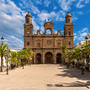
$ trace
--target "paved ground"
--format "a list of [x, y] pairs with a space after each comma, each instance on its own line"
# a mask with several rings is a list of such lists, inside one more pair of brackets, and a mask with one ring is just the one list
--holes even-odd
[[86, 87], [90, 85], [90, 72], [85, 72], [85, 75], [81, 75], [81, 71], [80, 69], [76, 69], [72, 67], [71, 66], [68, 70], [66, 67], [67, 66], [63, 66], [51, 64], [39, 64], [37, 65], [27, 66], [26, 65], [24, 69], [21, 68], [23, 67], [17, 68], [14, 70], [9, 71], [9, 75], [6, 75], [6, 72], [0, 72], [0, 90], [88, 90], [90, 89]]

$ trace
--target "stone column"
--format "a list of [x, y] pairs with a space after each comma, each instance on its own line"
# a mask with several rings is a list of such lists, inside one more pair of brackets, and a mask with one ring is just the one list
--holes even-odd
[[53, 63], [56, 64], [56, 54], [54, 49], [53, 54]]
[[42, 63], [45, 64], [45, 55], [43, 54], [45, 54], [43, 49], [42, 59]]
[[34, 64], [36, 64], [36, 56], [34, 51]]

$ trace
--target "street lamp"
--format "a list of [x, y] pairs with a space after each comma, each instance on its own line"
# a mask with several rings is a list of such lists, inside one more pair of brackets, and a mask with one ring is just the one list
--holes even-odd
[[61, 56], [61, 67], [62, 65], [62, 54]]
[[8, 75], [8, 56], [10, 53], [10, 51], [6, 50], [5, 49], [5, 53], [7, 56], [7, 71], [6, 75]]
[[[84, 71], [83, 64], [84, 64], [82, 60], [82, 72], [81, 74], [84, 75]], [[83, 60], [83, 47], [81, 47], [82, 51], [80, 53], [82, 54], [82, 58]]]
[[86, 42], [86, 46], [87, 44], [87, 43], [89, 36], [86, 36], [85, 38]]
[[23, 59], [23, 68], [21, 69], [24, 69], [24, 53], [22, 53]]
[[[69, 68], [69, 59], [67, 63], [67, 68]], [[67, 56], [68, 58], [69, 54], [67, 51]]]
[[2, 44], [3, 46], [4, 39], [2, 36], [1, 39]]

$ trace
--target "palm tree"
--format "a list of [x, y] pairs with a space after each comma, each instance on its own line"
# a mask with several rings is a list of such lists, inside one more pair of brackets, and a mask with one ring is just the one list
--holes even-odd
[[[62, 47], [58, 50], [61, 50], [63, 53], [63, 58], [65, 54], [65, 52], [67, 49], [68, 48], [64, 45], [62, 45]], [[65, 62], [65, 58], [63, 62], [64, 64]]]
[[77, 68], [79, 68], [79, 60], [81, 60], [82, 56], [81, 52], [80, 54], [81, 48], [74, 48], [73, 57], [74, 58], [77, 60]]
[[29, 63], [29, 59], [31, 59], [31, 56], [35, 53], [29, 48], [28, 47], [26, 51], [28, 52], [28, 65]]
[[84, 51], [83, 51], [86, 58], [87, 67], [89, 67], [88, 60], [88, 58], [90, 54], [90, 46], [85, 45], [84, 47]]
[[17, 54], [16, 58], [17, 56], [17, 68], [19, 63], [20, 65], [21, 63], [21, 61], [20, 61], [22, 58], [22, 52], [20, 51], [18, 51]]
[[3, 72], [3, 56], [7, 56], [5, 54], [5, 49], [9, 46], [7, 44], [5, 45], [0, 45], [0, 50], [1, 62], [1, 72]]
[[9, 60], [8, 60], [11, 64], [12, 65], [16, 65], [17, 61], [17, 56], [16, 58], [17, 54], [16, 52], [11, 52], [11, 54], [9, 56]]

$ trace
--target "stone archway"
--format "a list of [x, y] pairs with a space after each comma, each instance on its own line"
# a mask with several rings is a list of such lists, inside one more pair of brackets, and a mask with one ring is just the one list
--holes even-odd
[[41, 64], [41, 54], [39, 52], [36, 56], [36, 62], [37, 64]]
[[62, 62], [62, 56], [59, 52], [56, 57], [56, 63], [59, 64], [57, 63], [61, 64]]
[[45, 54], [45, 63], [48, 64], [52, 64], [53, 62], [53, 57], [52, 53], [48, 52]]

